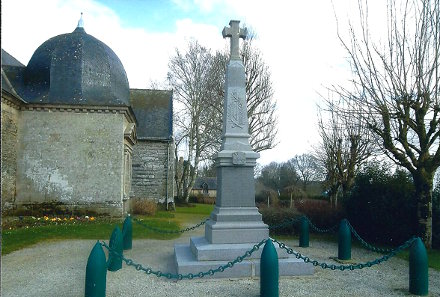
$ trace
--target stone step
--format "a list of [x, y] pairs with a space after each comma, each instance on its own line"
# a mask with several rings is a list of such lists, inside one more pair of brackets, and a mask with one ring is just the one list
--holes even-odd
[[[205, 237], [202, 236], [198, 237], [190, 237], [190, 245], [191, 251], [195, 256], [198, 261], [207, 261], [214, 260], [225, 261], [229, 261], [243, 255], [248, 251], [252, 249], [255, 243], [220, 244], [212, 244], [207, 241]], [[285, 249], [280, 249], [277, 244], [275, 247], [279, 258], [287, 258], [292, 257], [286, 251]], [[260, 249], [252, 253], [248, 259], [258, 259], [261, 257], [262, 247]]]
[[[220, 266], [226, 265], [230, 261], [236, 258], [231, 258], [228, 260], [218, 260], [198, 261], [195, 255], [192, 253], [190, 245], [186, 244], [176, 244], [174, 249], [177, 273], [184, 274], [192, 273], [197, 274], [200, 272], [206, 272], [212, 269], [216, 269]], [[255, 277], [260, 275], [260, 259], [246, 259], [239, 263], [235, 264], [232, 268], [225, 269], [224, 272], [218, 272], [211, 277], [215, 278], [232, 278]], [[301, 260], [293, 257], [279, 259], [279, 276], [286, 276], [312, 275], [314, 271], [314, 267], [310, 264], [305, 263]]]

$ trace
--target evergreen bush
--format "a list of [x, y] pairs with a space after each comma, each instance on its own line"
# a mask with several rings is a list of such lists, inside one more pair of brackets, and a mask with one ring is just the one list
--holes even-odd
[[[264, 223], [270, 226], [274, 226], [285, 223], [289, 220], [299, 218], [301, 215], [296, 209], [292, 208], [268, 207], [264, 207], [262, 203], [259, 209]], [[298, 234], [299, 231], [298, 224], [288, 224], [280, 228], [271, 229], [270, 232], [271, 234], [282, 235], [291, 235]]]
[[440, 249], [440, 180], [433, 192], [433, 225], [432, 229], [433, 231], [433, 248]]
[[373, 165], [367, 167], [355, 177], [355, 184], [346, 202], [347, 218], [356, 230], [364, 239], [373, 243], [379, 243], [394, 246], [399, 245], [417, 233], [417, 222], [415, 194], [415, 189], [411, 176], [406, 172], [398, 169], [394, 174], [390, 174], [389, 170], [385, 168], [381, 168]]

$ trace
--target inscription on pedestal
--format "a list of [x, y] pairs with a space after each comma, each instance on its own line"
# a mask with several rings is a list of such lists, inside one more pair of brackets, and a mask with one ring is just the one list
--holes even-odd
[[243, 128], [245, 124], [243, 110], [243, 103], [237, 92], [232, 92], [231, 97], [232, 100], [229, 103], [228, 107], [229, 111], [228, 116], [229, 114], [229, 121], [231, 125], [231, 128]]
[[241, 165], [245, 165], [246, 161], [246, 154], [243, 152], [234, 152], [232, 155], [232, 161], [233, 165], [237, 165], [237, 166]]

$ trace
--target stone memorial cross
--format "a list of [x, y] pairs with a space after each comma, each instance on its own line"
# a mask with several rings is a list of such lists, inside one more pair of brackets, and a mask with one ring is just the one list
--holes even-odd
[[247, 28], [240, 28], [239, 25], [240, 21], [235, 20], [231, 20], [229, 24], [231, 26], [229, 27], [224, 27], [224, 28], [222, 32], [223, 38], [230, 37], [231, 39], [230, 45], [231, 51], [231, 55], [230, 59], [240, 59], [239, 52], [239, 38], [241, 38], [245, 39], [247, 35]]
[[[254, 167], [259, 154], [253, 151], [249, 139], [249, 127], [247, 113], [245, 68], [239, 53], [239, 46], [240, 38], [246, 38], [247, 30], [239, 27], [239, 21], [230, 20], [229, 26], [223, 29], [222, 34], [224, 38], [229, 37], [231, 45], [230, 59], [227, 65], [225, 80], [225, 86], [222, 140], [222, 144], [216, 158], [217, 182], [217, 194], [215, 207], [205, 225], [205, 236], [191, 237], [189, 245], [175, 244], [175, 256], [178, 273], [197, 273], [211, 269], [215, 269], [242, 255], [253, 248], [255, 244], [269, 237], [269, 230], [267, 225], [262, 221], [262, 217], [255, 205]], [[216, 273], [214, 277], [232, 277], [255, 276], [258, 272], [260, 253], [255, 251], [250, 257], [221, 274]], [[288, 275], [309, 274], [313, 273], [313, 267], [307, 268], [304, 262], [288, 255], [279, 253], [280, 275]]]

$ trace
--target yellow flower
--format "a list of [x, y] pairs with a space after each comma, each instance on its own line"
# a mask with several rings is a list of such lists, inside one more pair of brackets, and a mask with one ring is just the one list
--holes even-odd
[[51, 220], [52, 222], [56, 221], [56, 218], [52, 218]]
[[96, 219], [94, 217], [90, 217], [90, 221], [94, 221]]
[[72, 216], [70, 219], [71, 221], [75, 219], [73, 218]]
[[46, 216], [44, 216], [44, 220], [46, 220], [46, 221], [50, 219]]

